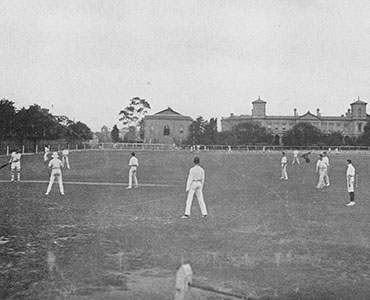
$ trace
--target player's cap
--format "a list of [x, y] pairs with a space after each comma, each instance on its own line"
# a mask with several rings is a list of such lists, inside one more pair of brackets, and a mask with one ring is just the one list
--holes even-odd
[[57, 152], [53, 152], [51, 157], [55, 158], [58, 157], [59, 157]]

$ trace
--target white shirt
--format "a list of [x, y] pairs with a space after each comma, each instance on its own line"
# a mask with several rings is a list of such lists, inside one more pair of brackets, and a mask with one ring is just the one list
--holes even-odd
[[354, 177], [355, 175], [355, 169], [353, 165], [352, 164], [348, 164], [346, 175], [347, 177], [351, 176], [349, 177]]
[[129, 161], [129, 166], [131, 167], [135, 167], [135, 166], [137, 167], [139, 165], [138, 160], [135, 156], [132, 156]]
[[299, 151], [297, 150], [295, 150], [293, 151], [294, 157], [298, 157], [298, 155]]
[[66, 149], [62, 151], [62, 155], [65, 156], [67, 156], [69, 154], [69, 150], [67, 149]]
[[205, 174], [204, 170], [198, 165], [196, 165], [190, 169], [187, 181], [186, 190], [187, 191], [190, 189], [192, 182], [196, 181], [200, 182], [202, 187], [203, 187], [204, 182]]
[[51, 159], [48, 165], [48, 167], [54, 169], [52, 170], [58, 169], [60, 170], [62, 168], [63, 164], [61, 160], [55, 157]]
[[282, 167], [283, 166], [286, 164], [287, 164], [287, 157], [285, 156], [283, 156], [281, 160]]
[[12, 152], [11, 155], [9, 162], [14, 163], [19, 162], [21, 157], [21, 154], [16, 152]]
[[316, 171], [320, 171], [321, 172], [327, 169], [327, 165], [324, 161], [319, 159], [317, 162], [316, 169]]
[[331, 165], [329, 163], [329, 158], [326, 156], [324, 156], [322, 160], [327, 166]]

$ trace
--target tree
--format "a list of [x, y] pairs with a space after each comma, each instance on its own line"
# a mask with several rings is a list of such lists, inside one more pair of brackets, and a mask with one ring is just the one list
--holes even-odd
[[87, 125], [79, 121], [78, 122], [74, 122], [68, 125], [68, 129], [71, 135], [70, 137], [73, 139], [78, 140], [87, 140], [92, 139], [93, 135], [93, 134], [90, 129]]
[[196, 120], [191, 123], [189, 128], [188, 143], [193, 145], [204, 144], [204, 135], [206, 131], [207, 123], [208, 122], [204, 120], [202, 116], [199, 116]]
[[142, 99], [138, 97], [133, 97], [130, 101], [129, 105], [127, 107], [120, 111], [119, 115], [121, 116], [119, 120], [123, 122], [123, 125], [128, 127], [133, 126], [135, 126], [138, 130], [139, 128], [139, 122], [143, 119], [145, 115], [151, 108], [149, 103], [144, 99]]
[[339, 131], [335, 131], [337, 132], [331, 132], [322, 136], [322, 141], [324, 145], [329, 146], [338, 146], [342, 145], [343, 141], [344, 138], [342, 133]]
[[16, 114], [16, 110], [14, 106], [14, 102], [8, 100], [4, 98], [0, 100], [0, 140], [3, 140], [12, 137], [13, 133], [13, 126]]
[[359, 142], [363, 145], [370, 146], [370, 119], [368, 119], [368, 120], [365, 126], [364, 125], [364, 130], [363, 134], [359, 137]]
[[254, 122], [246, 122], [234, 126], [231, 130], [234, 136], [235, 134], [237, 144], [242, 145], [250, 144], [254, 144], [269, 143], [271, 140], [271, 134], [267, 131], [265, 127], [260, 126], [258, 123]]
[[218, 131], [217, 126], [217, 118], [211, 118], [208, 123], [207, 121], [205, 125], [204, 138], [204, 144], [210, 145], [211, 144], [215, 144], [217, 139], [217, 135]]
[[282, 140], [284, 145], [295, 146], [303, 146], [316, 145], [320, 142], [322, 134], [320, 129], [306, 122], [300, 122], [292, 127], [292, 129], [288, 130], [283, 136]]
[[119, 139], [119, 130], [117, 126], [118, 125], [114, 125], [112, 130], [111, 133], [112, 142], [115, 143], [117, 143]]

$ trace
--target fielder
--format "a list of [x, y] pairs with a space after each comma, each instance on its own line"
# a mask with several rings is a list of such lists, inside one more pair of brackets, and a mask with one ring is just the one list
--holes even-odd
[[300, 163], [298, 156], [299, 152], [298, 149], [295, 149], [293, 152], [293, 159], [292, 163], [293, 165], [296, 161], [299, 165]]
[[130, 170], [129, 171], [129, 184], [127, 188], [125, 189], [131, 189], [132, 187], [132, 183], [134, 183], [134, 188], [138, 188], [137, 172], [137, 168], [139, 165], [138, 160], [136, 157], [134, 152], [132, 152], [131, 155], [131, 157], [129, 161]]
[[280, 179], [288, 180], [287, 169], [287, 158], [285, 152], [282, 152], [281, 165], [281, 175]]
[[64, 195], [64, 189], [63, 185], [61, 168], [63, 167], [63, 163], [62, 162], [58, 157], [59, 157], [57, 152], [53, 152], [52, 157], [48, 165], [49, 168], [51, 168], [50, 180], [45, 195], [49, 195], [50, 192], [55, 179], [56, 178], [57, 178], [61, 195]]
[[323, 160], [323, 156], [324, 155], [320, 154], [316, 166], [316, 173], [319, 173], [319, 180], [317, 185], [316, 188], [323, 188], [325, 185], [324, 177], [327, 172], [327, 166], [325, 162]]
[[20, 160], [21, 158], [20, 149], [15, 149], [11, 154], [11, 156], [9, 162], [8, 162], [11, 166], [11, 181], [14, 181], [15, 179], [15, 172], [17, 175], [17, 181], [20, 181], [20, 179], [21, 164]]
[[208, 215], [205, 202], [204, 201], [202, 189], [203, 189], [205, 177], [205, 173], [203, 169], [199, 165], [200, 161], [199, 157], [195, 157], [193, 161], [195, 165], [190, 169], [187, 181], [186, 190], [188, 194], [186, 202], [185, 214], [181, 218], [185, 219], [190, 217], [191, 211], [191, 207], [194, 195], [195, 194], [197, 198], [201, 211], [202, 216], [205, 217]]
[[48, 155], [50, 151], [48, 147], [46, 146], [45, 145], [44, 152], [44, 160], [45, 162], [48, 161]]
[[330, 166], [329, 161], [329, 159], [326, 152], [324, 150], [323, 154], [323, 158], [322, 160], [326, 165], [326, 171], [324, 177], [324, 181], [326, 184], [326, 186], [330, 186], [330, 180], [328, 174], [329, 164]]
[[66, 166], [68, 170], [69, 169], [70, 169], [69, 159], [68, 154], [69, 156], [69, 151], [68, 149], [64, 149], [62, 152], [62, 159], [63, 167]]
[[355, 169], [353, 165], [352, 166], [352, 161], [349, 159], [347, 159], [347, 169], [346, 174], [347, 184], [347, 188], [350, 198], [350, 202], [345, 205], [347, 206], [351, 206], [355, 205], [355, 195], [354, 191], [355, 175]]

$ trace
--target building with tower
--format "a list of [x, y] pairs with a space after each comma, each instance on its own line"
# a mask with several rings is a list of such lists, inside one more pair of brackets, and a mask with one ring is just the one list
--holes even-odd
[[148, 115], [144, 117], [144, 138], [145, 142], [149, 143], [172, 144], [174, 143], [178, 145], [179, 144], [188, 138], [189, 128], [193, 120], [191, 117], [182, 115], [169, 107], [168, 108], [157, 113], [153, 115]]
[[302, 115], [298, 115], [297, 109], [295, 107], [291, 116], [270, 116], [266, 115], [266, 106], [267, 102], [259, 98], [252, 102], [252, 111], [251, 115], [238, 115], [230, 114], [230, 116], [221, 119], [222, 131], [228, 131], [234, 126], [241, 123], [253, 121], [270, 130], [274, 136], [274, 144], [281, 144], [282, 137], [285, 132], [290, 129], [296, 124], [300, 122], [307, 122], [318, 128], [325, 133], [340, 131], [345, 138], [356, 137], [362, 134], [367, 121], [368, 116], [366, 110], [367, 103], [359, 99], [351, 103], [349, 108], [346, 113], [340, 116], [322, 116], [318, 107], [315, 115], [309, 111]]

